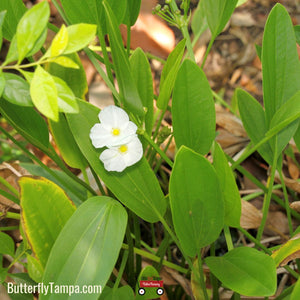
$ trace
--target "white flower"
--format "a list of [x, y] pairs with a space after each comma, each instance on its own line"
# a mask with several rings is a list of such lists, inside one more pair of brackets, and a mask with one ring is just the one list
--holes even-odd
[[128, 143], [117, 146], [111, 147], [103, 151], [100, 156], [100, 160], [104, 163], [104, 166], [107, 171], [113, 171], [122, 172], [125, 168], [134, 164], [142, 158], [143, 154], [143, 149], [142, 145], [140, 141], [137, 137], [133, 137]]
[[137, 127], [133, 122], [129, 121], [129, 118], [126, 112], [122, 109], [116, 106], [108, 106], [101, 111], [98, 116], [101, 123], [96, 123], [91, 129], [90, 134], [90, 138], [92, 143], [95, 148], [120, 146], [125, 144], [129, 142], [132, 138], [136, 137], [136, 133]]

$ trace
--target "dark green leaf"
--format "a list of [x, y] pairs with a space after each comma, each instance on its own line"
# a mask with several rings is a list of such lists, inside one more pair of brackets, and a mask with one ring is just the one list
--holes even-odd
[[215, 128], [216, 124], [215, 117], [215, 110], [213, 98], [209, 83], [202, 69], [195, 63], [190, 60], [185, 60], [179, 69], [175, 83], [173, 94], [172, 111], [174, 134], [176, 144], [178, 148], [182, 145], [187, 146], [197, 152], [204, 155], [208, 152], [215, 137]]
[[141, 0], [127, 0], [127, 10], [125, 15], [125, 19], [124, 23], [128, 26], [133, 26], [135, 23], [138, 17], [140, 10], [141, 4]]
[[107, 287], [104, 290], [99, 299], [100, 300], [114, 300], [118, 299], [127, 300], [132, 300], [136, 299], [134, 296], [133, 290], [132, 289], [129, 285], [125, 285], [120, 288], [114, 289]]
[[107, 27], [109, 35], [112, 54], [113, 62], [121, 96], [123, 100], [125, 108], [131, 112], [139, 115], [143, 115], [144, 113], [142, 102], [139, 95], [138, 90], [135, 84], [130, 66], [129, 60], [126, 54], [124, 49], [121, 35], [116, 18], [111, 8], [108, 4], [107, 1], [103, 1], [105, 11], [105, 15], [107, 23]]
[[103, 164], [99, 159], [100, 154], [102, 150], [98, 150], [94, 148], [89, 137], [90, 130], [94, 124], [99, 123], [98, 115], [99, 109], [88, 103], [83, 101], [78, 101], [80, 111], [78, 115], [66, 114], [70, 128], [77, 143], [81, 151], [91, 166], [101, 178], [105, 184], [121, 202], [143, 219], [149, 222], [155, 222], [159, 220], [158, 214], [163, 216], [166, 210], [166, 203], [162, 192], [158, 182], [148, 163], [144, 157], [136, 164], [127, 168], [121, 173], [113, 172], [109, 172], [105, 170]]
[[2, 97], [5, 86], [5, 79], [4, 74], [1, 70], [0, 73], [0, 98]]
[[131, 68], [132, 72], [140, 97], [142, 100], [143, 106], [147, 109], [145, 117], [145, 124], [146, 132], [150, 135], [152, 131], [153, 123], [153, 85], [151, 69], [147, 58], [145, 54], [141, 48], [137, 48], [133, 53], [130, 59]]
[[240, 227], [241, 207], [241, 200], [236, 182], [234, 176], [223, 151], [219, 144], [214, 143], [213, 158], [213, 165], [215, 168], [219, 181], [220, 186], [223, 196], [224, 201], [225, 211], [224, 223], [229, 226], [234, 227]]
[[294, 140], [296, 144], [299, 151], [300, 151], [300, 125], [299, 125], [297, 130], [294, 136]]
[[5, 80], [5, 87], [2, 96], [4, 99], [14, 104], [22, 106], [33, 106], [33, 103], [30, 96], [29, 85], [24, 79], [19, 76], [16, 75], [11, 73], [3, 73]]
[[[119, 202], [107, 197], [94, 197], [89, 199], [80, 206], [72, 216], [64, 227], [57, 239], [51, 252], [45, 271], [43, 281], [45, 283], [53, 282], [58, 285], [77, 285], [81, 287], [86, 284], [104, 287], [116, 263], [122, 243], [127, 223], [127, 215], [125, 210]], [[40, 296], [40, 300], [51, 299], [66, 299], [66, 295], [62, 294], [58, 295], [51, 294], [45, 295]], [[100, 289], [98, 294], [84, 294], [84, 299], [98, 299], [100, 293]]]
[[[7, 12], [5, 9], [5, 11], [1, 11], [0, 9], [0, 51], [2, 47], [3, 37], [2, 29], [5, 17], [5, 16]], [[0, 95], [1, 97], [1, 92]]]
[[44, 269], [52, 247], [58, 235], [67, 221], [75, 211], [75, 207], [67, 197], [62, 189], [50, 181], [43, 179], [35, 179], [23, 177], [19, 181], [21, 192], [21, 198], [22, 218], [24, 230], [28, 239], [37, 258]]
[[160, 91], [159, 96], [157, 100], [157, 107], [163, 110], [165, 110], [167, 107], [174, 85], [176, 77], [184, 51], [185, 47], [185, 39], [178, 43], [178, 44], [170, 54], [168, 57], [167, 61], [162, 71], [160, 83]]
[[236, 248], [230, 251], [221, 257], [209, 257], [205, 259], [206, 264], [208, 265], [212, 273], [227, 287], [240, 294], [247, 296], [270, 296], [275, 293], [277, 280], [276, 275], [276, 268], [274, 260], [269, 256], [255, 249], [246, 247], [242, 247], [240, 248]]
[[[8, 235], [2, 232], [0, 232], [0, 254], [7, 254], [13, 257], [14, 257], [14, 248], [15, 248], [13, 239]], [[2, 261], [1, 262], [2, 264]]]
[[179, 150], [176, 155], [174, 167], [170, 179], [170, 203], [175, 231], [180, 242], [184, 252], [191, 257], [195, 257], [199, 252], [201, 248], [206, 246], [215, 241], [219, 235], [224, 225], [224, 205], [221, 191], [219, 187], [220, 185], [216, 172], [209, 162], [202, 156], [183, 146]]

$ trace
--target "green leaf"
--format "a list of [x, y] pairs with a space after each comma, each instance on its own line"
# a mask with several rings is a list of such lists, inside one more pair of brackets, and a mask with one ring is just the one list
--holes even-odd
[[13, 37], [16, 32], [18, 22], [26, 11], [27, 10], [22, 0], [1, 0], [0, 3], [0, 11], [6, 10], [7, 11], [3, 26], [3, 37], [8, 40], [11, 41]]
[[78, 113], [78, 107], [75, 96], [73, 92], [67, 84], [63, 80], [58, 77], [54, 76], [51, 76], [54, 80], [57, 92], [58, 100], [58, 106], [59, 112], [70, 113]]
[[65, 56], [60, 56], [50, 61], [53, 63], [55, 63], [66, 68], [68, 68], [79, 69], [80, 67], [71, 59]]
[[137, 48], [133, 53], [130, 58], [130, 63], [133, 76], [136, 85], [141, 99], [142, 99], [143, 106], [147, 109], [145, 117], [145, 126], [147, 134], [151, 134], [153, 125], [153, 85], [151, 69], [149, 62], [145, 54], [141, 48]]
[[155, 176], [144, 156], [137, 164], [127, 168], [123, 173], [113, 172], [109, 172], [105, 170], [103, 164], [99, 159], [100, 153], [104, 150], [95, 149], [92, 144], [89, 135], [90, 131], [94, 124], [99, 123], [98, 115], [100, 110], [89, 103], [82, 101], [78, 101], [80, 111], [78, 115], [67, 114], [66, 116], [71, 130], [76, 141], [81, 151], [89, 163], [105, 184], [120, 201], [140, 217], [149, 222], [155, 222], [159, 220], [159, 213], [162, 217], [166, 210], [166, 204], [163, 193]]
[[124, 49], [121, 35], [116, 18], [111, 8], [105, 0], [103, 2], [107, 24], [113, 61], [115, 69], [116, 77], [118, 82], [120, 94], [123, 100], [125, 108], [131, 112], [141, 116], [144, 114], [143, 105], [136, 86], [135, 83], [130, 66], [129, 60], [126, 54]]
[[4, 74], [1, 69], [0, 74], [0, 98], [2, 97], [5, 86], [5, 79]]
[[52, 57], [58, 56], [62, 54], [65, 50], [68, 44], [69, 40], [69, 36], [68, 31], [64, 24], [63, 24], [58, 32], [52, 41], [50, 48], [50, 53]]
[[[6, 11], [1, 11], [0, 9], [0, 51], [2, 47], [3, 37], [2, 29], [6, 13], [8, 12]], [[0, 95], [1, 97], [1, 92]]]
[[30, 85], [30, 92], [32, 100], [38, 110], [46, 116], [54, 121], [58, 121], [58, 98], [56, 86], [53, 77], [40, 66], [37, 66], [36, 70], [35, 70], [33, 78]]
[[199, 37], [208, 27], [207, 20], [205, 14], [204, 1], [200, 1], [195, 11], [194, 12], [192, 20], [191, 25], [192, 30], [195, 36]]
[[24, 79], [19, 76], [16, 75], [11, 73], [3, 73], [5, 80], [5, 87], [3, 92], [2, 97], [13, 104], [24, 106], [33, 106], [33, 103], [30, 96], [29, 85]]
[[41, 149], [48, 148], [49, 142], [49, 135], [47, 125], [43, 118], [37, 113], [33, 107], [27, 107], [16, 105], [4, 100], [0, 100], [0, 112], [11, 125], [23, 136], [31, 143]]
[[23, 177], [19, 180], [21, 191], [22, 224], [27, 237], [37, 258], [44, 269], [52, 247], [59, 233], [75, 210], [74, 206], [65, 194], [63, 190], [53, 183], [45, 179], [35, 179]]
[[172, 111], [174, 135], [177, 147], [184, 145], [203, 155], [207, 153], [209, 150], [215, 137], [215, 129], [216, 125], [215, 114], [215, 110], [213, 98], [209, 83], [202, 69], [195, 63], [190, 60], [185, 60], [182, 64], [178, 72], [173, 93]]
[[80, 68], [76, 69], [77, 68], [70, 69], [69, 66], [61, 66], [54, 62], [46, 65], [45, 69], [51, 74], [64, 80], [71, 89], [75, 95], [75, 96], [79, 98], [84, 99], [88, 89], [86, 74], [79, 57], [77, 53], [73, 53], [63, 57], [73, 61]]
[[87, 163], [76, 143], [76, 142], [70, 129], [65, 116], [62, 114], [60, 114], [59, 121], [55, 122], [49, 120], [49, 124], [52, 136], [54, 137], [55, 143], [57, 146], [61, 155], [66, 163], [73, 168], [84, 169], [87, 165]]
[[295, 25], [294, 28], [295, 35], [297, 44], [300, 45], [300, 25]]
[[178, 44], [170, 54], [168, 57], [167, 61], [162, 71], [160, 83], [160, 92], [157, 101], [157, 107], [163, 110], [167, 109], [168, 102], [170, 98], [174, 85], [176, 77], [184, 51], [185, 47], [185, 39], [178, 43]]
[[113, 300], [117, 299], [128, 300], [132, 300], [136, 299], [134, 296], [133, 290], [132, 289], [129, 285], [125, 285], [120, 288], [114, 289], [107, 287], [105, 289], [101, 295], [99, 299], [100, 300]]
[[204, 2], [205, 13], [208, 23], [210, 29], [212, 34], [212, 38], [215, 39], [222, 31], [229, 20], [236, 6], [238, 0], [203, 0]]
[[124, 23], [128, 26], [133, 26], [135, 23], [138, 17], [140, 10], [141, 4], [141, 0], [127, 0], [127, 10], [125, 15], [125, 19]]
[[47, 25], [48, 20], [50, 16], [50, 10], [49, 5], [47, 1], [44, 1], [34, 6], [23, 15], [18, 24], [16, 33], [18, 54], [19, 54], [18, 60], [19, 64], [34, 47], [36, 42], [44, 31]]
[[170, 203], [175, 231], [178, 238], [185, 253], [192, 257], [196, 256], [202, 247], [204, 247], [215, 241], [219, 235], [224, 225], [224, 206], [218, 178], [214, 169], [208, 161], [202, 156], [194, 152], [186, 147], [182, 146], [176, 154], [174, 167], [170, 179]]
[[42, 282], [42, 279], [44, 270], [40, 262], [35, 258], [27, 253], [26, 252], [27, 264], [27, 268], [29, 276], [37, 283]]
[[[265, 113], [261, 105], [247, 92], [237, 88], [236, 95], [237, 95], [239, 111], [246, 131], [254, 145], [259, 142], [264, 138], [267, 131], [267, 126], [265, 118]], [[273, 152], [268, 142], [259, 148], [258, 151], [265, 160], [270, 164], [272, 164], [273, 156]]]
[[15, 244], [12, 238], [8, 235], [2, 232], [0, 232], [0, 254], [7, 254], [13, 257], [14, 257], [14, 252]]
[[300, 152], [300, 124], [294, 136], [294, 140], [297, 147]]
[[216, 171], [219, 181], [220, 186], [223, 196], [225, 209], [225, 213], [224, 222], [227, 226], [236, 227], [240, 227], [241, 207], [241, 200], [236, 182], [234, 176], [224, 153], [222, 149], [218, 143], [214, 143], [213, 156], [213, 165]]
[[[127, 223], [127, 215], [125, 210], [119, 202], [108, 197], [101, 197], [100, 196], [90, 198], [80, 206], [69, 220], [61, 232], [56, 241], [51, 252], [45, 271], [43, 283], [53, 282], [58, 285], [65, 284], [82, 286], [87, 284], [92, 285], [97, 285], [104, 287], [116, 263], [122, 243]], [[40, 300], [51, 299], [66, 299], [66, 295], [42, 294]], [[83, 299], [98, 299], [99, 294], [85, 294]]]
[[236, 248], [230, 251], [221, 257], [206, 257], [205, 262], [211, 271], [226, 287], [231, 289], [236, 292], [246, 296], [250, 296], [265, 297], [273, 295], [275, 293], [277, 280], [275, 263], [271, 257], [255, 249], [246, 247], [239, 248]]
[[300, 297], [300, 279], [298, 279], [295, 285], [290, 298], [289, 300], [298, 300]]
[[264, 32], [262, 50], [263, 87], [263, 93], [267, 127], [269, 127], [272, 118], [278, 109], [298, 91], [300, 86], [300, 65], [297, 50], [294, 29], [290, 18], [285, 8], [280, 4], [276, 4], [270, 13], [266, 23]]

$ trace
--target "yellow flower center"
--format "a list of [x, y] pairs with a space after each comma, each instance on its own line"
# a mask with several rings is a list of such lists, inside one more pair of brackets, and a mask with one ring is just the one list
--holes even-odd
[[122, 153], [126, 153], [128, 149], [129, 148], [125, 145], [121, 145], [119, 148], [119, 151]]
[[118, 128], [114, 128], [112, 129], [112, 133], [114, 136], [118, 136], [120, 134], [120, 130]]

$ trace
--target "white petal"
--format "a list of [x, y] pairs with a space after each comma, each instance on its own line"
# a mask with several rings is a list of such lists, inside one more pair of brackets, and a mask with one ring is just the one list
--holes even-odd
[[105, 129], [102, 125], [102, 124], [97, 123], [91, 128], [90, 135], [89, 135], [93, 145], [96, 148], [100, 148], [105, 146], [107, 142], [111, 135], [111, 133]]
[[99, 118], [101, 122], [105, 127], [116, 128], [121, 128], [121, 126], [122, 126], [126, 127], [129, 121], [129, 118], [126, 112], [122, 109], [116, 106], [111, 105], [106, 107], [99, 113]]
[[103, 151], [100, 156], [100, 160], [104, 163], [104, 166], [107, 171], [113, 171], [122, 172], [126, 167], [126, 165], [122, 155], [119, 153], [118, 148], [110, 148]]
[[134, 164], [140, 160], [142, 158], [143, 154], [143, 149], [142, 144], [138, 138], [137, 137], [133, 139], [127, 144], [128, 150], [124, 155], [124, 159], [127, 166], [130, 166]]

